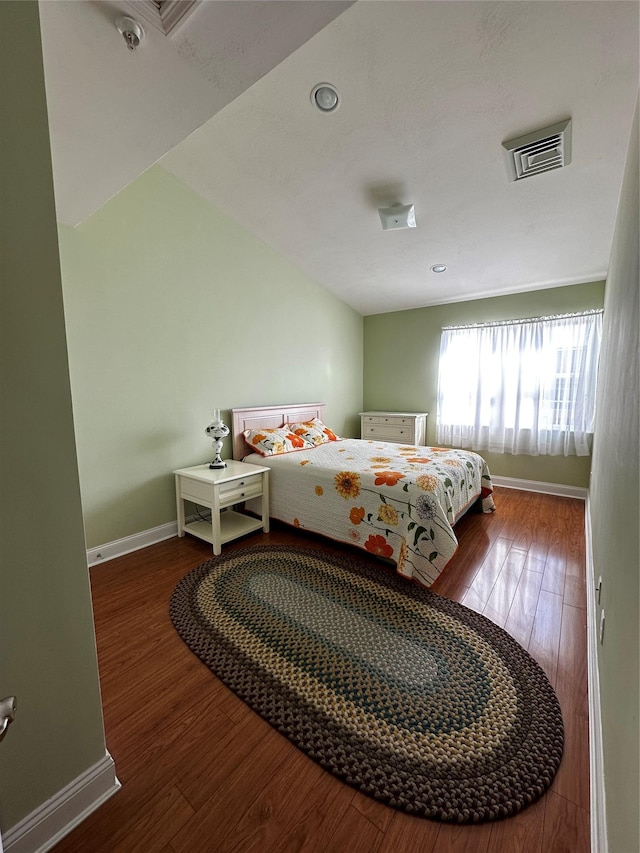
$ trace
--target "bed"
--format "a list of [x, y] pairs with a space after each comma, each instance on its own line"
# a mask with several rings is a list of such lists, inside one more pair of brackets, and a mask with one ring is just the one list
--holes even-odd
[[324, 403], [232, 409], [233, 458], [270, 467], [270, 516], [300, 529], [314, 532], [363, 549], [372, 554], [393, 561], [399, 574], [424, 586], [431, 586], [458, 549], [458, 543], [453, 526], [472, 505], [479, 505], [485, 513], [494, 511], [490, 473], [483, 458], [476, 453], [455, 449], [404, 445], [373, 440], [345, 439], [335, 435], [324, 423]]

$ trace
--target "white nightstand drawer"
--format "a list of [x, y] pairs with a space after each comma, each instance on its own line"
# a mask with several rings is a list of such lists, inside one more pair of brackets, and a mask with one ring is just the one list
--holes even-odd
[[262, 482], [262, 474], [239, 481], [235, 481], [225, 484], [219, 485], [219, 503], [220, 507], [228, 506], [251, 498], [258, 497], [262, 494], [263, 489]]

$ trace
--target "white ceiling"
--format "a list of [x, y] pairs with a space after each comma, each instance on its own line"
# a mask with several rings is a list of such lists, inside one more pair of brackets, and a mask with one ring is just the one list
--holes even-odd
[[[139, 50], [128, 52], [113, 25], [114, 11], [126, 3], [40, 1], [58, 214], [61, 221], [77, 223], [156, 161], [363, 315], [605, 278], [621, 180], [638, 83], [638, 3], [604, 0], [461, 2], [387, 0], [346, 3], [205, 0], [179, 32], [169, 37], [149, 31]], [[571, 116], [574, 153], [568, 168], [509, 183], [501, 142]], [[415, 203], [417, 229], [382, 232], [377, 207]], [[342, 99], [337, 112], [322, 115], [309, 101], [312, 87], [323, 80], [336, 85]], [[439, 276], [429, 270], [436, 262], [449, 268]]]

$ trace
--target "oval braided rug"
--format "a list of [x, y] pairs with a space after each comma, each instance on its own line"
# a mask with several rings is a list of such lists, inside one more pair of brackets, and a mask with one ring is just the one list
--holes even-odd
[[357, 557], [335, 556], [304, 548], [269, 546], [233, 551], [202, 564], [179, 582], [169, 604], [172, 622], [185, 643], [241, 698], [313, 759], [348, 783], [394, 807], [437, 820], [470, 823], [512, 815], [541, 796], [552, 781], [563, 754], [563, 724], [558, 700], [542, 669], [524, 649], [502, 629], [475, 612], [402, 579], [384, 566], [373, 566]]

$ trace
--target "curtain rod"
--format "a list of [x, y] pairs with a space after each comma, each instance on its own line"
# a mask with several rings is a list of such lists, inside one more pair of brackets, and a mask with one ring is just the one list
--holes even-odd
[[603, 309], [591, 309], [581, 312], [542, 316], [540, 317], [499, 321], [461, 325], [448, 325], [440, 327], [442, 331], [504, 326], [527, 324], [580, 317], [603, 314]]

